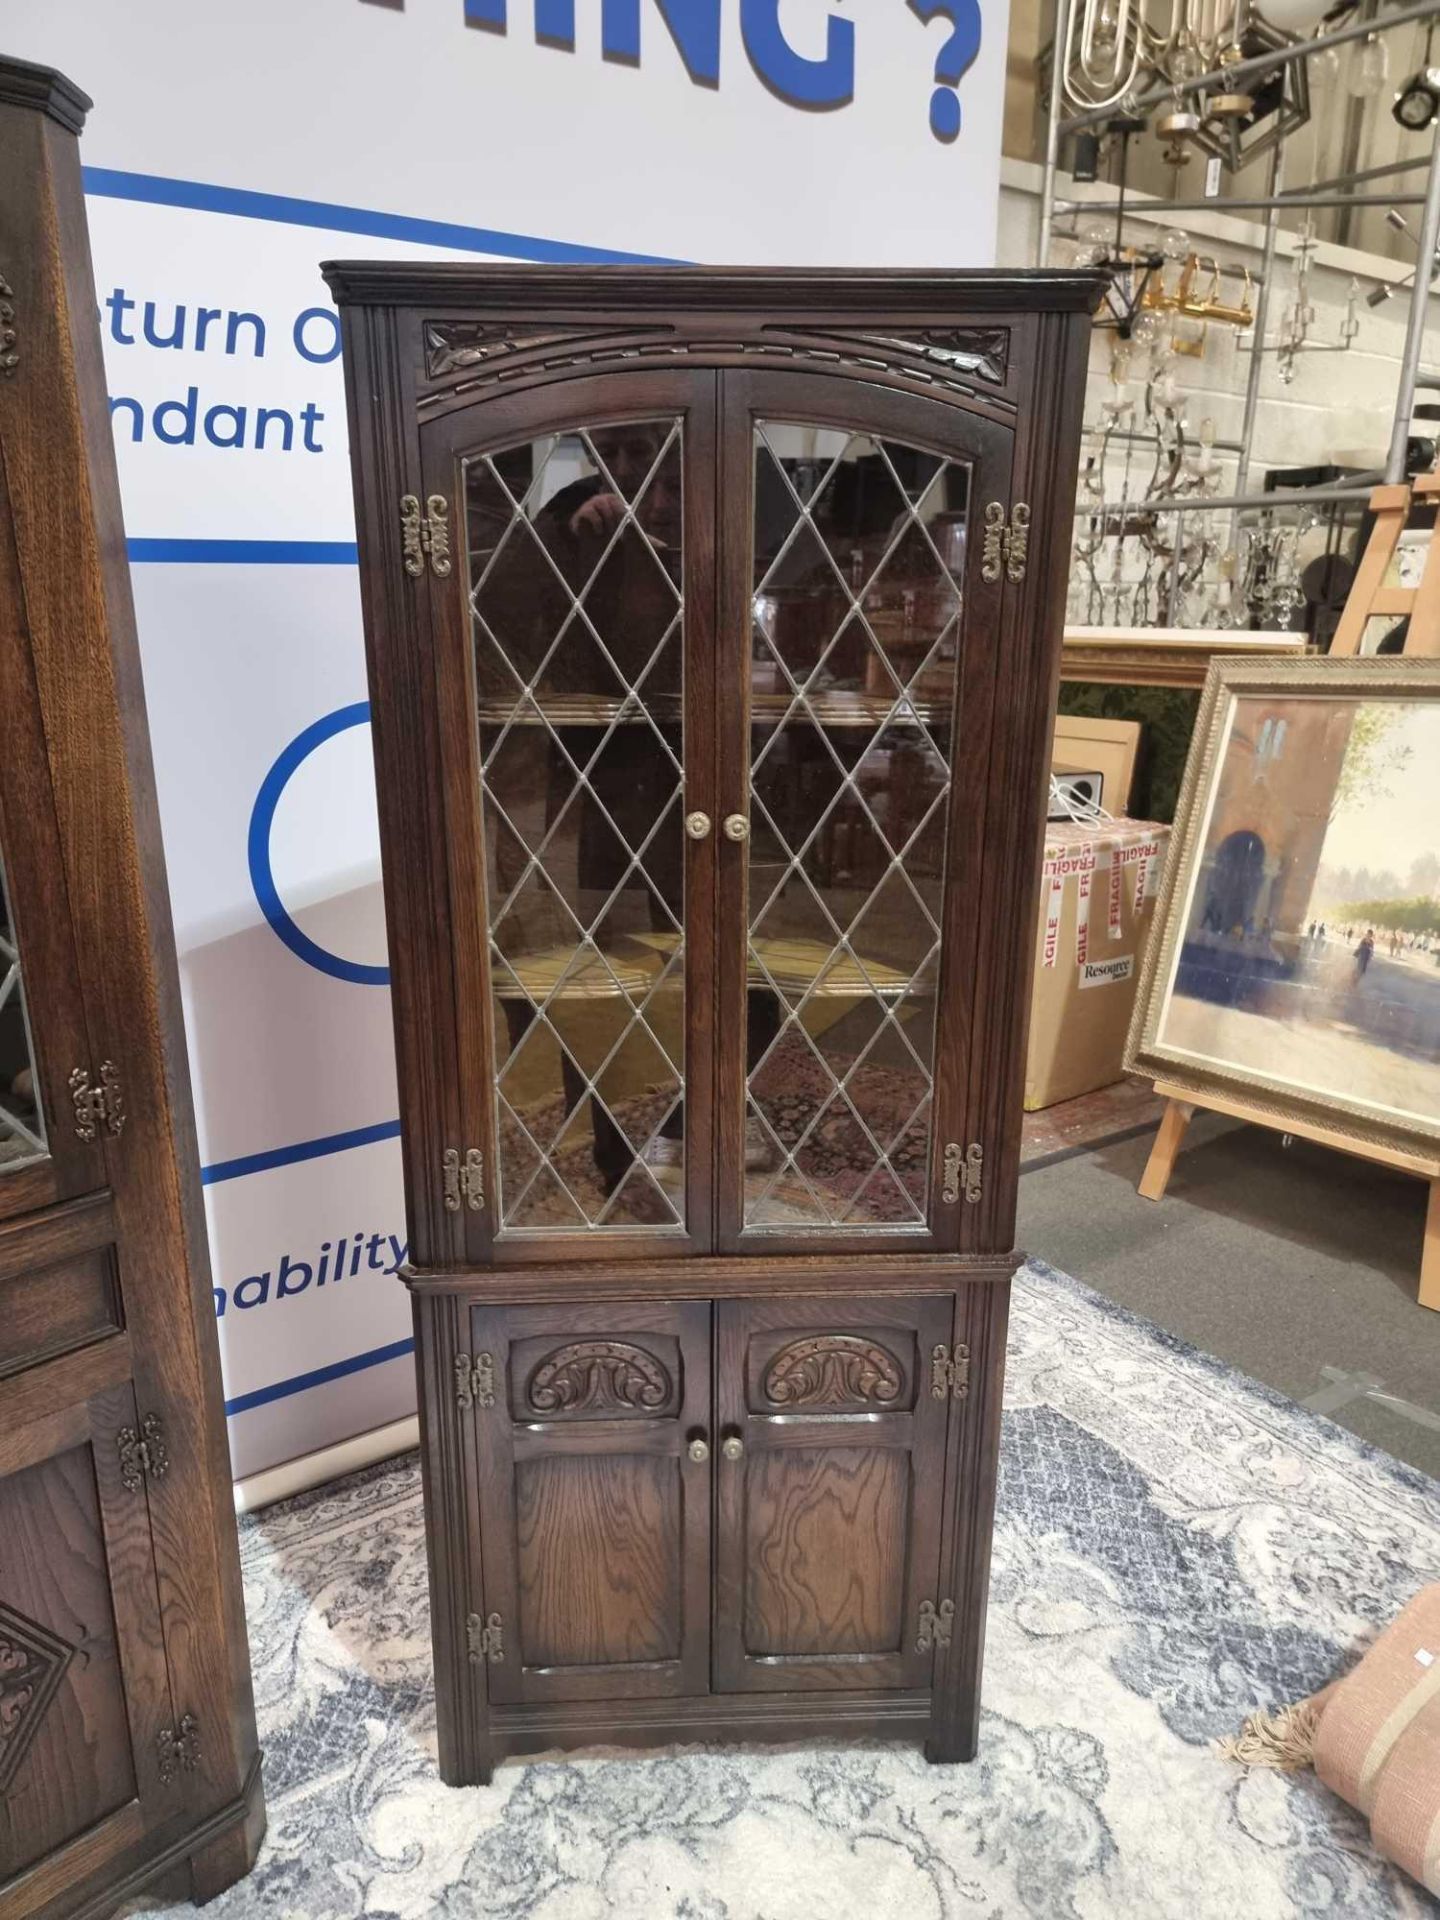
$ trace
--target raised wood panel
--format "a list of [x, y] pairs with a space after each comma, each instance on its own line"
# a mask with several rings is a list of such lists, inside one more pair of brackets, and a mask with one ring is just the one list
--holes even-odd
[[0, 1810], [0, 1881], [11, 1876], [134, 1798], [137, 1787], [94, 1465], [88, 1446], [77, 1446], [0, 1481]]
[[[116, 1259], [114, 1213], [109, 1195], [104, 1193], [0, 1223], [0, 1379], [119, 1332], [124, 1325], [123, 1304]], [[52, 1406], [66, 1395], [46, 1390]]]
[[121, 1330], [120, 1292], [112, 1248], [101, 1248], [75, 1254], [67, 1259], [0, 1278], [0, 1377]]
[[704, 1689], [708, 1652], [711, 1483], [709, 1461], [692, 1459], [689, 1444], [710, 1427], [710, 1308], [694, 1301], [606, 1306], [475, 1308], [468, 1317], [472, 1354], [489, 1354], [495, 1384], [490, 1406], [477, 1405], [462, 1417], [472, 1425], [478, 1509], [467, 1515], [481, 1587], [466, 1609], [483, 1621], [499, 1614], [506, 1656], [479, 1669], [491, 1703], [677, 1695]]
[[520, 1597], [519, 1655], [526, 1665], [549, 1668], [677, 1660], [680, 1655], [683, 1497], [679, 1464], [675, 1458], [610, 1454], [533, 1460], [517, 1465], [515, 1482], [517, 1554]]
[[897, 1653], [901, 1642], [911, 1490], [909, 1460], [903, 1451], [853, 1446], [758, 1452], [747, 1469], [744, 1644], [750, 1658]]
[[919, 1605], [936, 1601], [944, 1462], [951, 1401], [931, 1392], [930, 1359], [938, 1345], [948, 1354], [953, 1297], [887, 1297], [859, 1294], [724, 1302], [716, 1304], [717, 1521], [714, 1681], [717, 1691], [890, 1688], [925, 1684], [933, 1659], [916, 1644]]

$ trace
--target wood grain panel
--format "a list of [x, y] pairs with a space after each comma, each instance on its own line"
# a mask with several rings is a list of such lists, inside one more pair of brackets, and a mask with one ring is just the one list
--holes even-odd
[[612, 1455], [598, 1458], [553, 1458], [519, 1465], [516, 1474], [516, 1513], [521, 1613], [519, 1635], [525, 1664], [550, 1667], [677, 1659], [680, 1651], [681, 1495], [676, 1459]]
[[746, 1494], [746, 1581], [744, 1635], [746, 1653], [753, 1657], [895, 1652], [901, 1641], [910, 1491], [909, 1454], [884, 1448], [835, 1447], [813, 1450], [791, 1449], [757, 1454], [748, 1468]]
[[[710, 1308], [705, 1302], [600, 1305], [476, 1307], [467, 1319], [471, 1350], [493, 1356], [494, 1404], [463, 1413], [461, 1425], [472, 1428], [476, 1501], [469, 1511], [471, 1568], [465, 1612], [502, 1618], [505, 1660], [468, 1667], [485, 1688], [472, 1737], [479, 1750], [487, 1708], [500, 1704], [704, 1693], [708, 1667], [711, 1463], [690, 1448], [710, 1427]], [[524, 1390], [540, 1357], [575, 1347], [618, 1346], [658, 1356], [669, 1379], [656, 1408], [610, 1408], [606, 1417], [567, 1418], [562, 1405], [537, 1414]], [[583, 1390], [590, 1377], [584, 1368], [572, 1377]]]
[[7, 1748], [25, 1742], [0, 1803], [0, 1879], [12, 1875], [125, 1804], [137, 1791], [96, 1481], [88, 1446], [71, 1449], [0, 1482], [0, 1624], [0, 1643], [19, 1646], [33, 1627], [52, 1639], [52, 1657], [65, 1668], [47, 1701], [38, 1691], [27, 1703], [0, 1678]]
[[[945, 1448], [952, 1401], [933, 1392], [930, 1362], [937, 1346], [948, 1352], [954, 1296], [840, 1295], [722, 1302], [716, 1305], [717, 1519], [713, 1672], [716, 1691], [891, 1689], [928, 1684], [933, 1661], [916, 1647], [919, 1606], [936, 1595]], [[764, 1388], [777, 1361], [784, 1363], [774, 1385], [793, 1397], [777, 1403]], [[870, 1357], [882, 1345], [888, 1361]]]
[[0, 1376], [120, 1330], [119, 1282], [111, 1249], [93, 1249], [49, 1265], [0, 1278]]

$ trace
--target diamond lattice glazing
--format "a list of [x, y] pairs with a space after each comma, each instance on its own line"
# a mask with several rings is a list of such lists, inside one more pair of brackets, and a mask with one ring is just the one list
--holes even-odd
[[4, 868], [0, 862], [0, 1175], [45, 1156], [47, 1151], [43, 1118], [24, 995], [20, 955], [12, 924]]
[[745, 1223], [751, 1227], [915, 1228], [925, 1223], [950, 752], [960, 625], [967, 470], [937, 456], [897, 443], [763, 420], [756, 427]]
[[477, 673], [497, 1083], [501, 1225], [508, 1231], [672, 1230], [684, 1224], [684, 1042], [682, 456], [681, 422], [670, 419], [563, 434], [468, 462], [466, 494], [473, 641]]

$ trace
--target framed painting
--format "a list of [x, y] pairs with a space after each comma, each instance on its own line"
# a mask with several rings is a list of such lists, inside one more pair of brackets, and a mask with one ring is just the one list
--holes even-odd
[[1440, 1148], [1440, 660], [1396, 658], [1215, 661], [1207, 681], [1176, 815], [1173, 840], [1126, 1050], [1125, 1067], [1196, 1095], [1239, 1096], [1276, 1124], [1321, 1125], [1362, 1143], [1434, 1157]]

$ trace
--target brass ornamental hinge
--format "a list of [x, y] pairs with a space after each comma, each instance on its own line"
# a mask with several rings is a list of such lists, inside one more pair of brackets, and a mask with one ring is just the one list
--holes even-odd
[[954, 1612], [953, 1599], [941, 1599], [938, 1607], [928, 1599], [920, 1604], [915, 1648], [918, 1653], [929, 1653], [935, 1648], [948, 1648], [950, 1644]]
[[122, 1485], [131, 1493], [139, 1491], [144, 1475], [157, 1480], [165, 1476], [170, 1464], [162, 1421], [151, 1412], [143, 1418], [138, 1431], [132, 1426], [123, 1427], [115, 1434]]
[[451, 550], [449, 520], [449, 502], [443, 494], [433, 493], [427, 496], [423, 513], [420, 500], [416, 495], [407, 493], [401, 497], [400, 508], [403, 565], [407, 575], [417, 579], [424, 573], [427, 555], [431, 572], [438, 577], [447, 577], [451, 571]]
[[932, 1348], [931, 1365], [931, 1395], [939, 1401], [951, 1397], [959, 1400], [968, 1397], [970, 1369], [970, 1350], [967, 1344], [957, 1343], [952, 1353], [945, 1344], [939, 1343]]
[[488, 1351], [480, 1351], [473, 1357], [463, 1353], [456, 1354], [454, 1362], [455, 1388], [457, 1403], [462, 1411], [469, 1411], [478, 1406], [485, 1410], [495, 1405], [493, 1357]]
[[503, 1623], [500, 1613], [491, 1613], [485, 1621], [477, 1612], [467, 1615], [466, 1626], [469, 1660], [474, 1664], [500, 1664], [504, 1662]]
[[76, 1134], [85, 1143], [95, 1143], [102, 1125], [113, 1137], [122, 1134], [126, 1118], [123, 1091], [118, 1072], [111, 1060], [105, 1060], [100, 1068], [100, 1085], [92, 1087], [88, 1068], [76, 1066], [68, 1080], [74, 1109]]
[[999, 582], [1003, 573], [1010, 582], [1017, 584], [1025, 580], [1028, 560], [1028, 536], [1032, 511], [1027, 502], [1017, 501], [1008, 514], [1003, 502], [992, 500], [986, 504], [983, 517], [982, 578], [989, 583]]
[[960, 1172], [964, 1151], [958, 1142], [948, 1142], [943, 1151], [943, 1171], [942, 1202], [948, 1206], [958, 1202], [960, 1190]]
[[4, 276], [0, 274], [0, 376], [11, 376], [19, 363], [18, 341], [14, 291]]
[[159, 1779], [163, 1785], [171, 1785], [181, 1771], [192, 1772], [198, 1767], [201, 1753], [198, 1722], [193, 1714], [187, 1713], [179, 1720], [178, 1728], [166, 1726], [158, 1731], [155, 1742]]
[[450, 1212], [459, 1212], [463, 1201], [470, 1211], [482, 1212], [484, 1205], [484, 1156], [479, 1148], [467, 1149], [462, 1162], [459, 1150], [447, 1147], [442, 1154], [442, 1183], [445, 1209]]
[[973, 1142], [963, 1149], [958, 1142], [948, 1142], [944, 1148], [942, 1161], [943, 1179], [941, 1199], [945, 1205], [952, 1205], [958, 1202], [962, 1194], [967, 1203], [976, 1204], [982, 1196], [982, 1176], [983, 1148], [979, 1142]]
[[982, 1182], [981, 1171], [983, 1159], [983, 1150], [980, 1142], [971, 1142], [966, 1151], [963, 1172], [963, 1196], [968, 1205], [978, 1203], [982, 1195]]

